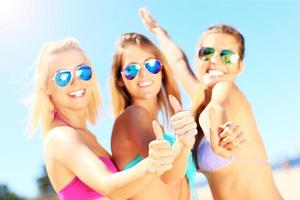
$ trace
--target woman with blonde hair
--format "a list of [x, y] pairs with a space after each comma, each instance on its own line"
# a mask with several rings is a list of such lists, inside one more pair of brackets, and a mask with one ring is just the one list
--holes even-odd
[[31, 120], [30, 121], [30, 128], [33, 132], [40, 122], [43, 134], [44, 152], [44, 158], [48, 175], [52, 184], [60, 199], [69, 200], [83, 199], [87, 200], [100, 199], [128, 199], [144, 188], [147, 184], [167, 170], [171, 168], [174, 160], [169, 143], [161, 139], [162, 132], [159, 126], [154, 122], [153, 127], [158, 139], [149, 144], [149, 156], [144, 159], [137, 165], [131, 169], [123, 172], [118, 172], [108, 153], [97, 140], [95, 135], [87, 129], [87, 121], [95, 124], [101, 100], [99, 93], [97, 81], [93, 65], [80, 46], [78, 41], [72, 37], [67, 39], [46, 43], [42, 48], [37, 59], [35, 79], [34, 97]]
[[[225, 24], [218, 24], [210, 27], [203, 33], [197, 46], [197, 52], [195, 60], [197, 73], [193, 73], [183, 52], [171, 39], [163, 28], [158, 25], [147, 9], [142, 8], [139, 13], [146, 28], [156, 36], [167, 59], [170, 64], [175, 75], [181, 83], [188, 94], [193, 101], [196, 118], [199, 126], [195, 144], [193, 150], [199, 171], [203, 172], [208, 180], [214, 199], [220, 199], [224, 200], [229, 199], [253, 199], [260, 200], [271, 199], [273, 200], [282, 199], [276, 187], [272, 176], [272, 172], [264, 146], [261, 137], [257, 128], [250, 104], [242, 92], [235, 83], [235, 79], [241, 72], [244, 66], [245, 42], [243, 35], [233, 27]], [[214, 114], [211, 109], [212, 106], [222, 107], [226, 113], [226, 119], [239, 125], [234, 128], [242, 130], [244, 134], [236, 136], [236, 140], [232, 142], [232, 138], [220, 139], [220, 145], [227, 149], [232, 150], [228, 152], [214, 148], [215, 144], [210, 139], [215, 131], [210, 130], [210, 127], [216, 127], [211, 120]], [[243, 143], [243, 148], [235, 148], [244, 141], [243, 136], [247, 138], [247, 142]], [[223, 157], [216, 155], [218, 154], [223, 155]]]

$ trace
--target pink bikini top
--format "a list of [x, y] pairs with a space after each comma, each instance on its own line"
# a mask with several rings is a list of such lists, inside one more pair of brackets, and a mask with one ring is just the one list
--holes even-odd
[[[62, 189], [59, 191], [58, 195], [61, 200], [93, 200], [98, 199], [104, 197], [103, 195], [95, 191], [84, 183], [77, 177], [76, 177]], [[99, 157], [99, 158], [107, 167], [112, 173], [116, 173], [118, 171], [116, 167], [112, 161], [109, 158], [105, 157]]]
[[[58, 195], [61, 200], [93, 200], [98, 199], [104, 197], [103, 195], [95, 191], [83, 182], [77, 177], [73, 177], [75, 178], [62, 189], [59, 191]], [[113, 162], [109, 158], [100, 156], [99, 158], [106, 166], [112, 173], [115, 173], [119, 171], [117, 169]], [[73, 128], [74, 128], [71, 124], [60, 115], [56, 112], [54, 110], [54, 117], [67, 125]]]

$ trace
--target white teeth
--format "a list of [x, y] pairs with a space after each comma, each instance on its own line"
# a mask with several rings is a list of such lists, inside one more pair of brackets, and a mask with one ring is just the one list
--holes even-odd
[[147, 81], [137, 84], [141, 87], [144, 87], [148, 86], [152, 84], [152, 81]]
[[217, 70], [209, 70], [208, 73], [209, 76], [223, 76], [225, 73], [223, 71]]
[[83, 96], [83, 95], [85, 91], [86, 90], [83, 89], [79, 90], [69, 93], [69, 95], [75, 97], [79, 97]]

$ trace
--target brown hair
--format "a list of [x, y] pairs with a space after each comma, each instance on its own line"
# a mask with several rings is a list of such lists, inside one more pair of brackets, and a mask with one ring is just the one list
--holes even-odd
[[227, 34], [232, 36], [235, 37], [239, 44], [239, 53], [238, 51], [241, 60], [243, 60], [245, 55], [245, 41], [244, 37], [238, 30], [231, 26], [226, 24], [215, 24], [217, 25], [210, 26], [201, 36], [200, 41], [200, 45], [207, 35], [214, 33]]
[[[198, 146], [200, 142], [204, 135], [203, 131], [200, 126], [199, 121], [199, 117], [201, 113], [205, 108], [207, 106], [211, 99], [211, 93], [209, 89], [202, 85], [200, 85], [200, 87], [198, 91], [202, 91], [198, 93], [200, 94], [195, 95], [195, 96], [192, 101], [193, 101], [192, 111], [195, 117], [195, 119], [197, 123], [197, 127], [198, 133], [196, 136], [196, 140], [192, 151], [193, 155], [193, 157], [197, 164], [197, 152]], [[200, 46], [207, 35], [214, 33], [227, 34], [232, 36], [236, 39], [239, 44], [239, 53], [238, 51], [241, 60], [243, 60], [245, 55], [245, 41], [244, 37], [238, 30], [233, 27], [229, 25], [223, 24], [218, 24], [211, 26], [201, 35], [200, 42]]]
[[111, 76], [111, 82], [112, 102], [115, 116], [117, 116], [123, 112], [131, 103], [131, 98], [125, 86], [120, 85], [119, 83], [122, 79], [121, 75], [121, 71], [123, 59], [123, 55], [124, 51], [127, 47], [131, 45], [135, 45], [152, 52], [155, 57], [161, 61], [163, 65], [162, 72], [162, 87], [158, 95], [158, 109], [163, 109], [164, 113], [164, 120], [168, 121], [169, 116], [174, 112], [168, 100], [168, 96], [171, 95], [175, 96], [180, 102], [181, 100], [179, 90], [175, 81], [173, 77], [169, 66], [165, 58], [159, 49], [147, 37], [141, 34], [135, 33], [126, 33], [122, 35], [118, 41], [116, 52], [113, 57], [112, 69]]

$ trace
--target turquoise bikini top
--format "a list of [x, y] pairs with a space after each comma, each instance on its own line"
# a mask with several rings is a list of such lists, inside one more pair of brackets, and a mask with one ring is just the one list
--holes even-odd
[[[189, 184], [191, 191], [192, 200], [196, 200], [198, 199], [196, 191], [195, 183], [194, 179], [197, 171], [195, 163], [192, 156], [191, 151], [189, 154], [188, 163], [186, 171], [186, 175], [188, 179]], [[134, 159], [127, 164], [123, 169], [124, 170], [128, 169], [134, 166], [142, 160], [143, 160], [143, 157], [139, 155], [137, 155]], [[165, 133], [163, 135], [164, 139], [168, 141], [173, 145], [175, 141], [175, 138]]]

